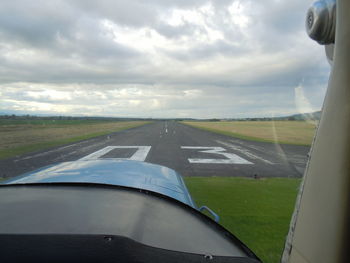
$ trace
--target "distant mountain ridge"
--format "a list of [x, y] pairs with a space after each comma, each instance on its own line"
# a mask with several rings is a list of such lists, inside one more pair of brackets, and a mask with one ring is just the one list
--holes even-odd
[[20, 115], [10, 114], [7, 112], [0, 112], [0, 119], [5, 119], [28, 120], [38, 119], [63, 120], [94, 120], [117, 121], [123, 121], [142, 120], [146, 121], [163, 120], [188, 121], [267, 121], [278, 120], [282, 121], [286, 120], [305, 121], [309, 120], [314, 121], [319, 121], [321, 116], [321, 111], [316, 111], [309, 113], [301, 113], [292, 115], [276, 117], [262, 117], [240, 118], [223, 118], [225, 119], [217, 118], [202, 119], [190, 118], [156, 118], [148, 117], [150, 118], [127, 117], [113, 117], [91, 116], [63, 116], [41, 115], [34, 115], [22, 114]]
[[294, 118], [296, 120], [320, 120], [321, 115], [321, 111], [315, 111], [317, 112], [307, 113], [295, 114], [288, 117], [285, 118]]
[[225, 118], [223, 119], [215, 118], [196, 120], [194, 121], [288, 121], [286, 120], [295, 121], [319, 121], [321, 116], [321, 111], [314, 111], [316, 112], [306, 113], [302, 113], [285, 116], [273, 117], [261, 117], [241, 118]]
[[316, 112], [306, 113], [302, 113], [285, 116], [276, 117], [272, 117], [254, 118], [249, 118], [239, 119], [241, 120], [260, 121], [269, 121], [273, 120], [282, 121], [286, 120], [295, 121], [319, 121], [321, 116], [321, 111], [314, 111]]

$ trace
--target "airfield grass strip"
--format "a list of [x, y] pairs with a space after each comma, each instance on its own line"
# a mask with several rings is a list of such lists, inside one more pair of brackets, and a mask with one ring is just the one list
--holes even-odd
[[[36, 143], [12, 148], [4, 149], [0, 149], [0, 159], [4, 159], [16, 156], [23, 154], [37, 151], [42, 150], [46, 150], [54, 147], [76, 142], [100, 136], [106, 135], [111, 133], [129, 129], [134, 128], [148, 123], [150, 122], [146, 122], [142, 124], [134, 124], [109, 130], [92, 133], [82, 135], [78, 136], [51, 141]], [[79, 125], [81, 124], [76, 124]]]
[[44, 126], [48, 126], [77, 125], [82, 125], [91, 124], [89, 125], [97, 124], [101, 124], [111, 122], [116, 122], [118, 121], [102, 120], [91, 120], [83, 119], [79, 120], [73, 119], [74, 120], [46, 119], [0, 119], [0, 126], [13, 125], [27, 125]]
[[263, 262], [270, 263], [279, 262], [288, 230], [300, 182], [300, 179], [282, 178], [251, 179], [247, 178], [227, 177], [184, 177], [186, 184], [197, 206], [206, 205], [215, 211], [220, 217], [220, 223], [246, 244], [250, 248], [261, 258]]
[[[217, 129], [210, 128], [197, 126], [195, 125], [185, 123], [185, 124], [190, 126], [196, 128], [203, 130], [221, 134], [241, 139], [248, 140], [263, 142], [271, 142], [275, 143], [275, 141], [273, 140], [266, 139], [250, 136], [245, 135], [237, 133], [232, 132], [224, 131]], [[284, 143], [279, 141], [278, 143]], [[287, 144], [286, 141], [285, 143]]]
[[194, 124], [195, 123], [181, 122], [184, 124], [192, 127], [195, 128], [211, 132], [228, 136], [240, 139], [253, 141], [262, 142], [274, 143], [281, 144], [297, 145], [304, 146], [310, 146], [311, 144], [311, 140], [310, 143], [301, 143], [288, 141], [269, 139], [251, 136], [246, 135], [239, 133], [221, 130], [219, 129], [205, 127]]

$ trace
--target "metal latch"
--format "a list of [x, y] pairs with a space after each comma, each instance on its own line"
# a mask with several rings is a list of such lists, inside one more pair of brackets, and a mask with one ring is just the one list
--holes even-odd
[[215, 222], [219, 222], [220, 218], [216, 213], [206, 206], [203, 206], [198, 209], [200, 212], [201, 212], [205, 210], [210, 213], [213, 217], [215, 221]]

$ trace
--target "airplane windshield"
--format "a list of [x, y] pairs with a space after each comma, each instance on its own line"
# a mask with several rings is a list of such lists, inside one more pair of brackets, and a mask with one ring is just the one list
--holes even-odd
[[[0, 182], [33, 183], [96, 183], [135, 188], [158, 193], [183, 203], [211, 218], [238, 238], [264, 262], [279, 262], [287, 234], [299, 187], [310, 153], [310, 147], [320, 119], [330, 68], [322, 47], [308, 37], [305, 30], [305, 17], [310, 1], [175, 0], [125, 1], [114, 0], [96, 1], [32, 1], [14, 0], [1, 3], [0, 11]], [[0, 216], [0, 229], [5, 215]]]

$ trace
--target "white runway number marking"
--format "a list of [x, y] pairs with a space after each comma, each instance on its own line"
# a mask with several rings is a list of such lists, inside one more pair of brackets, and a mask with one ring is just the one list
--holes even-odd
[[[79, 159], [82, 160], [111, 159], [116, 160], [128, 160], [145, 161], [150, 150], [152, 146], [108, 146]], [[195, 150], [201, 153], [213, 154], [218, 155], [224, 156], [225, 158], [220, 159], [216, 158], [216, 159], [193, 158], [188, 158], [188, 162], [196, 164], [253, 164], [253, 163], [235, 154], [227, 152], [224, 148], [220, 147], [213, 147], [191, 146], [181, 146], [181, 149], [188, 150]], [[135, 153], [133, 153], [130, 157], [126, 158], [110, 157], [101, 157], [115, 149], [136, 149]]]
[[182, 149], [198, 150], [199, 152], [220, 155], [221, 155], [227, 158], [225, 159], [208, 159], [192, 158], [188, 158], [188, 161], [191, 163], [213, 164], [253, 164], [253, 163], [235, 154], [226, 152], [225, 148], [219, 147], [208, 147], [188, 146], [181, 146]]
[[92, 153], [80, 159], [81, 160], [94, 160], [98, 159], [102, 156], [115, 149], [137, 149], [136, 151], [131, 157], [127, 158], [102, 158], [105, 159], [128, 160], [145, 161], [146, 158], [151, 148], [151, 146], [107, 146], [107, 147]]

